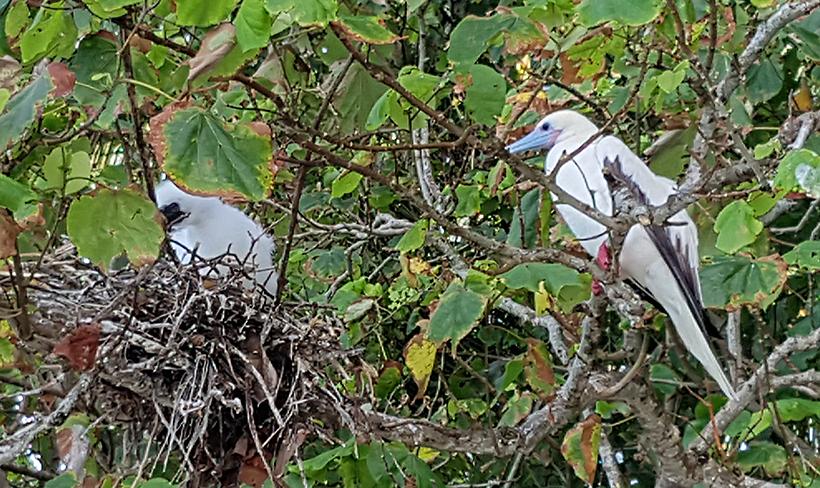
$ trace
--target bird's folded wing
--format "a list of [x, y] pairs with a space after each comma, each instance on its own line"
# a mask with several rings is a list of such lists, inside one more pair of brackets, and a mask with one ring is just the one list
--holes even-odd
[[[664, 226], [652, 225], [644, 227], [678, 283], [686, 299], [688, 307], [704, 331], [708, 328], [703, 311], [703, 303], [698, 271], [698, 241], [696, 225], [684, 210], [675, 215]], [[606, 136], [596, 146], [596, 154], [603, 167], [608, 167], [611, 174], [630, 190], [639, 203], [656, 206], [665, 203], [668, 197], [676, 192], [675, 184], [671, 180], [657, 175], [618, 138], [611, 136]]]

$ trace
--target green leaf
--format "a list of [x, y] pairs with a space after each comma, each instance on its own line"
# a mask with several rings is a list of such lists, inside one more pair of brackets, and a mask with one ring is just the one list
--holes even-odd
[[800, 243], [793, 249], [783, 256], [784, 260], [789, 264], [798, 266], [811, 271], [820, 269], [820, 241], [814, 240], [808, 240]]
[[176, 486], [167, 480], [162, 478], [153, 478], [151, 479], [139, 484], [137, 488], [177, 488]]
[[714, 230], [718, 235], [716, 247], [722, 251], [731, 254], [754, 242], [763, 228], [763, 224], [755, 218], [755, 211], [748, 203], [742, 200], [737, 200], [723, 208], [717, 217], [714, 226]]
[[[507, 244], [512, 246], [526, 248], [531, 248], [535, 246], [537, 241], [539, 224], [540, 197], [542, 192], [537, 188], [528, 192], [521, 198], [520, 205], [516, 205], [510, 225], [510, 230], [507, 239]], [[522, 243], [522, 223], [524, 230]]]
[[769, 476], [774, 476], [783, 472], [788, 462], [788, 455], [783, 447], [769, 442], [754, 442], [749, 444], [746, 450], [742, 450], [738, 453], [736, 461], [744, 472], [748, 472], [757, 467], [762, 467]]
[[601, 419], [597, 414], [592, 414], [574, 426], [566, 433], [561, 446], [561, 452], [566, 461], [572, 466], [576, 476], [588, 484], [592, 484], [595, 477], [601, 434]]
[[226, 19], [233, 9], [237, 0], [185, 0], [177, 3], [177, 19], [180, 24], [186, 26], [193, 26], [204, 27], [216, 24]]
[[656, 79], [658, 87], [667, 94], [675, 92], [678, 87], [685, 78], [686, 74], [686, 70], [679, 70], [667, 70], [658, 75]]
[[650, 379], [654, 388], [665, 397], [674, 394], [677, 389], [677, 384], [680, 380], [680, 378], [676, 372], [666, 365], [659, 363], [651, 364], [650, 373]]
[[277, 15], [281, 13], [289, 13], [293, 19], [301, 26], [313, 26], [311, 25], [323, 26], [335, 19], [338, 6], [336, 0], [267, 0], [266, 7], [269, 12], [273, 15]]
[[435, 364], [436, 353], [438, 348], [435, 343], [427, 339], [421, 334], [417, 334], [408, 343], [404, 349], [404, 355], [405, 363], [418, 387], [416, 399], [420, 399], [424, 397], [430, 377], [433, 371]]
[[[369, 115], [377, 102], [382, 99], [387, 89], [385, 85], [378, 82], [370, 75], [364, 67], [357, 63], [350, 66], [340, 84], [332, 103], [339, 113], [341, 124], [340, 129], [347, 134], [365, 128], [365, 124], [370, 125]], [[378, 126], [386, 120], [387, 116], [386, 110]], [[342, 60], [338, 65], [342, 67], [346, 63]]]
[[76, 474], [72, 472], [67, 472], [50, 480], [44, 484], [44, 488], [74, 488], [77, 484]]
[[[448, 91], [438, 89], [442, 79], [437, 76], [422, 72], [414, 67], [404, 68], [398, 78], [399, 83], [416, 97], [434, 107], [440, 98], [446, 95]], [[391, 91], [391, 96], [386, 97], [386, 111], [395, 124], [402, 129], [419, 128], [426, 126], [428, 116], [413, 106], [403, 98], [398, 97], [395, 92]], [[372, 111], [371, 117], [375, 116]]]
[[395, 248], [401, 252], [408, 252], [416, 250], [423, 246], [425, 241], [429, 223], [427, 219], [421, 219], [414, 224], [402, 237], [396, 245]]
[[495, 384], [496, 389], [500, 392], [505, 390], [516, 381], [523, 371], [524, 367], [524, 363], [522, 359], [512, 359], [505, 364], [504, 373], [503, 375], [496, 379]]
[[91, 161], [89, 155], [83, 151], [71, 153], [69, 148], [63, 147], [58, 147], [51, 152], [43, 164], [43, 173], [49, 189], [64, 190], [65, 195], [76, 193], [90, 184], [91, 168]]
[[326, 467], [333, 461], [342, 457], [348, 456], [353, 452], [356, 445], [355, 441], [355, 437], [352, 437], [342, 445], [332, 449], [327, 450], [314, 457], [304, 461], [303, 466], [304, 470], [308, 473], [316, 473], [322, 470]]
[[242, 0], [238, 13], [234, 22], [236, 29], [236, 36], [239, 47], [244, 51], [264, 47], [268, 45], [271, 35], [272, 19], [265, 7], [265, 0]]
[[454, 28], [450, 36], [450, 41], [448, 51], [448, 59], [457, 64], [474, 64], [481, 55], [489, 46], [491, 40], [515, 23], [515, 17], [507, 15], [495, 15], [488, 17], [480, 17], [468, 15]]
[[476, 185], [459, 185], [455, 191], [458, 201], [454, 215], [457, 217], [473, 216], [479, 212], [481, 203], [480, 186]]
[[77, 30], [69, 10], [60, 9], [50, 10], [42, 9], [32, 24], [20, 38], [20, 50], [23, 63], [29, 64], [47, 56], [52, 57], [73, 53], [75, 43], [77, 35]]
[[29, 23], [29, 10], [26, 1], [16, 1], [7, 13], [5, 20], [5, 36], [11, 39], [17, 37]]
[[14, 354], [16, 350], [15, 346], [8, 338], [4, 337], [0, 337], [0, 367], [4, 368], [13, 367], [15, 360]]
[[351, 171], [333, 181], [331, 192], [332, 197], [339, 198], [350, 193], [351, 193], [357, 189], [359, 184], [363, 177], [360, 173]]
[[387, 366], [381, 373], [374, 387], [374, 392], [377, 398], [381, 399], [385, 399], [400, 385], [402, 378], [402, 372], [400, 368], [396, 366]]
[[0, 173], [0, 206], [9, 210], [14, 214], [15, 219], [19, 220], [33, 213], [35, 206], [31, 203], [37, 200], [37, 195], [27, 186]]
[[497, 118], [501, 113], [504, 107], [506, 99], [506, 81], [502, 75], [488, 66], [482, 65], [472, 65], [469, 71], [472, 82], [467, 89], [464, 102], [468, 115], [476, 122], [494, 127], [498, 122]]
[[611, 21], [616, 21], [622, 24], [636, 26], [648, 23], [655, 19], [660, 12], [661, 6], [660, 0], [583, 0], [577, 9], [581, 23], [587, 26], [592, 26]]
[[704, 266], [700, 275], [704, 301], [707, 307], [736, 309], [741, 306], [748, 305], [760, 306], [764, 308], [773, 302], [779, 294], [786, 280], [788, 267], [786, 263], [776, 255], [758, 259], [754, 259], [744, 256], [718, 256], [713, 258], [711, 263]]
[[253, 201], [265, 198], [272, 184], [270, 164], [273, 155], [270, 137], [258, 134], [245, 124], [235, 125], [225, 123], [213, 115], [199, 108], [190, 108], [175, 112], [166, 123], [157, 128], [152, 122], [152, 132], [156, 129], [161, 132], [160, 144], [154, 143], [155, 152], [163, 151], [156, 156], [163, 162], [163, 169], [176, 183], [192, 191], [225, 196], [243, 196]]
[[517, 393], [513, 396], [507, 404], [505, 409], [499, 422], [499, 427], [513, 427], [515, 426], [528, 416], [532, 409], [533, 403], [533, 396], [528, 391], [519, 396]]
[[770, 99], [779, 93], [782, 87], [783, 83], [782, 65], [774, 61], [769, 57], [765, 57], [749, 69], [746, 86], [749, 101], [755, 104], [761, 103]]
[[386, 28], [384, 20], [375, 16], [347, 16], [343, 15], [339, 17], [338, 24], [347, 35], [359, 41], [369, 44], [392, 44], [401, 38]]
[[[116, 44], [108, 38], [98, 34], [85, 37], [80, 43], [75, 54], [70, 63], [70, 68], [74, 71], [78, 81], [73, 94], [80, 104], [99, 106], [105, 101], [104, 91], [115, 76], [118, 63], [118, 50]], [[111, 76], [107, 79], [99, 76], [106, 73]], [[98, 75], [98, 80], [93, 78]]]
[[[789, 191], [807, 192], [815, 190], [815, 186], [820, 185], [820, 156], [811, 150], [805, 149], [798, 150], [789, 152], [780, 163], [773, 184], [777, 188]], [[813, 174], [812, 182], [807, 177]]]
[[451, 283], [439, 301], [438, 306], [430, 319], [427, 335], [430, 340], [437, 342], [451, 340], [456, 343], [469, 333], [477, 324], [483, 314], [485, 302], [483, 297], [457, 283]]
[[549, 294], [557, 299], [560, 307], [566, 313], [570, 312], [574, 306], [586, 300], [589, 296], [591, 285], [591, 277], [587, 273], [582, 274], [561, 264], [553, 263], [523, 263], [504, 273], [499, 276], [509, 288], [520, 289], [526, 289], [534, 293], [540, 292], [539, 285], [542, 281]]
[[88, 259], [101, 268], [106, 269], [112, 259], [125, 253], [136, 267], [152, 263], [158, 255], [164, 234], [156, 208], [152, 202], [140, 194], [128, 189], [120, 190], [112, 190], [103, 188], [92, 195], [84, 196], [72, 203], [67, 216], [67, 229], [69, 236], [77, 247], [79, 254]]
[[7, 104], [5, 112], [0, 118], [0, 149], [7, 149], [19, 139], [34, 120], [39, 106], [43, 105], [53, 86], [50, 76], [45, 72], [12, 97]]

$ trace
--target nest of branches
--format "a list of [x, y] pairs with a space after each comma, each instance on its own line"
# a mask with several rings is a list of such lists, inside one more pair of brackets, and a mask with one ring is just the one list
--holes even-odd
[[341, 327], [309, 304], [284, 304], [274, 309], [270, 299], [242, 287], [242, 270], [234, 267], [232, 276], [214, 281], [202, 277], [201, 268], [215, 265], [210, 261], [184, 267], [163, 259], [138, 271], [128, 268], [105, 274], [84, 262], [70, 245], [63, 245], [27, 270], [29, 278], [28, 299], [36, 311], [28, 318], [37, 334], [52, 332], [51, 350], [62, 359], [49, 356], [74, 371], [62, 373], [59, 380], [70, 383], [70, 377], [86, 377], [88, 385], [78, 396], [72, 410], [87, 412], [100, 419], [100, 426], [115, 425], [110, 458], [97, 461], [110, 464], [114, 471], [148, 477], [157, 469], [175, 469], [180, 482], [254, 483], [272, 476], [277, 480], [316, 424], [332, 430], [339, 417], [331, 406], [340, 400], [328, 376], [344, 370], [351, 353], [342, 352], [338, 339]]

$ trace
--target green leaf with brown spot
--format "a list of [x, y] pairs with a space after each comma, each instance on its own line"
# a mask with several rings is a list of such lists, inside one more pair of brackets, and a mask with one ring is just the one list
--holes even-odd
[[485, 302], [485, 298], [457, 283], [451, 283], [440, 300], [437, 308], [431, 317], [427, 336], [433, 341], [440, 342], [451, 340], [456, 343], [469, 333], [478, 323], [483, 314]]
[[172, 108], [151, 119], [151, 143], [164, 171], [180, 186], [194, 193], [246, 198], [252, 201], [259, 201], [266, 197], [272, 185], [272, 172], [270, 166], [273, 154], [269, 136], [260, 134], [246, 124], [229, 124], [201, 108], [188, 108], [177, 111]]
[[529, 337], [526, 341], [528, 345], [528, 350], [524, 358], [524, 371], [527, 382], [530, 386], [541, 399], [545, 401], [551, 400], [555, 394], [555, 378], [552, 366], [552, 358], [545, 344], [541, 341]]
[[561, 450], [562, 455], [573, 468], [577, 477], [591, 485], [595, 477], [601, 433], [601, 418], [595, 414], [591, 414], [585, 419], [571, 428], [566, 434], [562, 443]]
[[713, 258], [711, 263], [705, 265], [700, 273], [704, 302], [707, 307], [722, 308], [734, 310], [745, 305], [759, 306], [765, 308], [775, 300], [784, 286], [787, 277], [788, 265], [781, 257], [775, 254], [767, 257], [756, 259], [745, 256], [718, 256]]
[[346, 16], [342, 15], [335, 23], [350, 37], [358, 41], [370, 44], [392, 44], [401, 38], [389, 30], [386, 26], [384, 20], [376, 16]]

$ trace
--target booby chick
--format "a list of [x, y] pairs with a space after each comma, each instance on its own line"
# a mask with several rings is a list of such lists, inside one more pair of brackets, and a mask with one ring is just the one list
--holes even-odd
[[[253, 270], [255, 281], [248, 280], [244, 283], [247, 288], [252, 288], [257, 284], [265, 289], [268, 294], [275, 296], [277, 287], [278, 275], [273, 264], [273, 257], [275, 250], [274, 242], [261, 226], [239, 209], [225, 203], [217, 197], [205, 197], [193, 195], [185, 192], [174, 184], [169, 178], [159, 184], [156, 189], [156, 204], [168, 222], [168, 233], [173, 251], [182, 264], [190, 264], [194, 253], [199, 259], [208, 260], [228, 254], [235, 256], [239, 261]], [[225, 276], [228, 272], [228, 267], [219, 264], [215, 269], [205, 267], [201, 269], [202, 274], [214, 273], [218, 276]]]
[[[624, 240], [619, 259], [621, 277], [633, 280], [661, 305], [671, 319], [686, 348], [694, 355], [729, 398], [737, 398], [734, 390], [710, 346], [705, 332], [707, 327], [698, 270], [699, 263], [697, 227], [683, 209], [668, 220], [668, 225], [662, 226], [636, 224], [630, 228]], [[668, 197], [678, 191], [675, 182], [657, 175], [619, 139], [613, 136], [599, 136], [570, 160], [561, 165], [555, 179], [556, 184], [575, 198], [609, 216], [613, 215], [613, 197], [603, 171], [606, 166], [623, 181], [641, 203], [656, 206], [665, 203]], [[565, 110], [552, 113], [541, 120], [529, 134], [506, 148], [511, 154], [531, 150], [548, 150], [545, 165], [545, 172], [550, 175], [565, 154], [570, 155], [580, 148], [599, 132], [598, 127], [584, 116], [574, 111]], [[556, 208], [586, 251], [600, 263], [608, 261], [609, 228], [568, 204], [557, 204]]]

